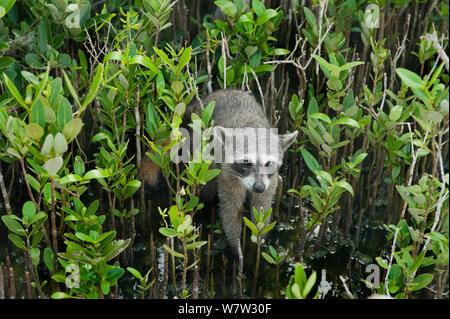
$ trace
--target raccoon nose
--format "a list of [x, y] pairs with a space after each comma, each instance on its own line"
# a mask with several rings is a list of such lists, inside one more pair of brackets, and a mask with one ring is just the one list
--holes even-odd
[[253, 185], [253, 191], [257, 193], [261, 193], [265, 191], [266, 187], [265, 187], [264, 183], [260, 182], [261, 181], [256, 181]]

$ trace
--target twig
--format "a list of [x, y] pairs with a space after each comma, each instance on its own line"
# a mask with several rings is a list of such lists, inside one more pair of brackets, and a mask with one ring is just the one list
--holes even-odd
[[222, 46], [221, 46], [223, 61], [223, 67], [224, 87], [222, 88], [226, 89], [227, 87], [227, 70], [226, 59], [227, 59], [226, 52], [227, 42], [223, 35], [223, 33], [221, 33], [222, 37]]
[[434, 29], [433, 34], [428, 33], [420, 38], [430, 41], [433, 43], [433, 47], [437, 52], [439, 56], [445, 64], [445, 67], [448, 73], [449, 69], [449, 58], [448, 56], [438, 41], [436, 32]]
[[355, 299], [355, 298], [349, 290], [346, 284], [346, 280], [341, 274], [339, 277], [343, 284], [345, 291], [350, 299]]
[[[393, 259], [395, 252], [396, 243], [398, 235], [399, 229], [398, 227], [397, 227], [394, 234], [393, 242], [391, 248], [391, 253], [387, 270], [385, 277], [385, 287], [386, 295], [390, 297], [391, 297], [390, 293], [389, 292], [389, 279], [388, 281], [390, 270], [392, 265]], [[410, 173], [409, 175], [407, 187], [411, 186], [414, 171], [419, 151], [420, 151], [421, 147], [418, 148], [416, 152], [414, 152], [414, 147], [412, 142], [411, 140], [411, 152], [413, 155], [412, 162], [410, 168]], [[401, 213], [400, 220], [404, 217], [406, 211], [407, 203], [405, 202]], [[424, 144], [428, 137], [428, 132], [426, 132], [423, 142], [423, 144]], [[410, 126], [408, 124], [408, 128], [411, 130]], [[412, 140], [412, 136], [411, 139]]]
[[[163, 280], [163, 284], [162, 289], [161, 296], [163, 299], [167, 299], [166, 293], [166, 289], [168, 281], [169, 260], [168, 255], [169, 254], [167, 250], [164, 250], [164, 265]], [[169, 246], [170, 244], [170, 238], [166, 238], [166, 245]]]
[[258, 79], [255, 72], [254, 72], [253, 68], [250, 68], [251, 71], [255, 79], [257, 84], [258, 90], [261, 96], [261, 101], [263, 109], [264, 110], [266, 110], [265, 106], [263, 93]]
[[0, 265], [0, 300], [3, 299], [5, 299], [6, 295], [5, 297], [4, 281], [3, 270], [3, 266]]
[[12, 299], [16, 299], [16, 292], [14, 278], [14, 269], [11, 267], [9, 267], [9, 298]]
[[12, 214], [12, 210], [10, 204], [8, 194], [4, 183], [4, 179], [2, 174], [2, 170], [1, 163], [0, 164], [0, 187], [3, 197], [5, 205], [6, 211], [7, 211], [7, 215], [11, 215]]
[[206, 32], [206, 51], [207, 69], [207, 76], [208, 74], [207, 87], [208, 93], [211, 94], [212, 92], [212, 77], [211, 73], [212, 67], [211, 69], [211, 64], [209, 56], [210, 50], [210, 39], [209, 34], [210, 33]]
[[[442, 185], [441, 186], [441, 190], [438, 201], [436, 206], [435, 215], [434, 221], [430, 231], [432, 232], [435, 231], [437, 225], [440, 219], [442, 206], [444, 202], [448, 197], [449, 192], [446, 187], [444, 178], [445, 174], [444, 170], [442, 154], [441, 152], [442, 130], [439, 133], [439, 145], [436, 143], [437, 156], [438, 158], [440, 172], [442, 180], [441, 181]], [[432, 238], [428, 237], [421, 251], [425, 251]]]

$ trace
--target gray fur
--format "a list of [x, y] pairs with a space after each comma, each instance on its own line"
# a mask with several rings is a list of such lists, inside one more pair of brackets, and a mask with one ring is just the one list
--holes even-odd
[[[219, 202], [219, 213], [227, 243], [232, 249], [239, 262], [239, 271], [241, 275], [243, 260], [241, 246], [242, 214], [245, 199], [249, 198], [251, 207], [265, 211], [271, 207], [278, 183], [278, 170], [282, 163], [283, 154], [296, 138], [297, 132], [278, 136], [279, 140], [277, 154], [278, 161], [268, 164], [267, 160], [261, 159], [260, 154], [261, 150], [260, 145], [255, 146], [258, 160], [253, 160], [249, 167], [242, 164], [228, 163], [216, 164], [221, 170], [220, 175], [202, 190], [202, 199], [207, 201], [211, 200], [217, 191]], [[219, 90], [209, 95], [202, 100], [203, 107], [214, 100], [215, 106], [212, 118], [219, 140], [223, 141], [227, 132], [224, 128], [271, 128], [270, 124], [262, 107], [252, 94], [239, 90]], [[188, 106], [188, 112], [201, 113], [201, 106], [198, 102]], [[269, 182], [264, 191], [260, 193], [252, 191], [252, 182], [254, 189], [261, 191], [261, 183], [266, 184]], [[262, 174], [266, 164], [272, 168], [271, 174]], [[252, 140], [248, 143], [257, 143]]]

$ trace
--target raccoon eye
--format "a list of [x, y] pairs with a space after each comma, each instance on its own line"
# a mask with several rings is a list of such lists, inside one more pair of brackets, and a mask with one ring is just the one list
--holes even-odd
[[268, 161], [267, 163], [266, 161], [265, 167], [268, 167], [273, 165], [273, 162], [272, 161]]

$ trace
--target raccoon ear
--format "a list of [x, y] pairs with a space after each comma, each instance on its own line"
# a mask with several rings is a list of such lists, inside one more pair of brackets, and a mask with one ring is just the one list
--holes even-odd
[[215, 126], [214, 129], [214, 134], [221, 142], [223, 144], [227, 141], [233, 141], [233, 134], [231, 130], [220, 126]]
[[295, 140], [298, 134], [298, 131], [294, 131], [294, 132], [289, 134], [285, 134], [279, 135], [283, 151], [285, 152]]

